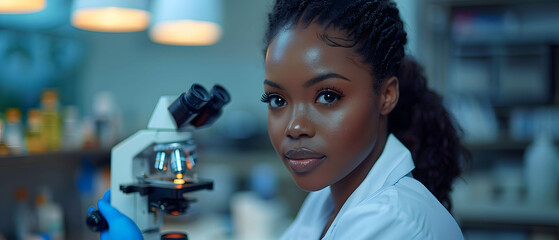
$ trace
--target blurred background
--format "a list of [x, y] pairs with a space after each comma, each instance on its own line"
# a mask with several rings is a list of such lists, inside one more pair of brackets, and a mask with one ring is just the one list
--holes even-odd
[[[97, 235], [89, 231], [84, 224], [88, 206], [94, 205], [110, 184], [110, 148], [137, 131], [145, 128], [159, 97], [163, 95], [177, 96], [196, 82], [207, 88], [219, 83], [230, 92], [232, 99], [217, 122], [209, 128], [195, 131], [193, 137], [198, 145], [199, 163], [196, 170], [200, 176], [215, 180], [215, 190], [192, 193], [197, 200], [185, 215], [176, 217], [165, 216], [164, 230], [185, 229], [192, 239], [276, 239], [294, 217], [306, 194], [296, 187], [268, 141], [266, 125], [267, 106], [259, 101], [264, 75], [263, 36], [273, 0], [208, 1], [188, 16], [180, 16], [181, 1], [161, 0], [142, 1], [28, 0], [26, 6], [23, 0], [0, 0], [0, 188], [3, 192], [0, 202], [0, 235], [7, 239], [40, 239], [41, 232], [53, 239], [97, 239]], [[465, 174], [456, 181], [453, 193], [453, 212], [467, 239], [559, 239], [559, 75], [559, 0], [397, 0], [409, 36], [408, 53], [424, 65], [430, 87], [442, 95], [447, 107], [463, 130], [464, 142], [473, 155], [472, 161], [464, 164]], [[182, 20], [190, 18], [213, 23], [202, 27], [185, 24], [164, 25], [165, 20]], [[98, 18], [86, 10], [112, 6]], [[179, 35], [181, 27], [193, 29], [194, 35]], [[132, 11], [118, 12], [122, 7]]]

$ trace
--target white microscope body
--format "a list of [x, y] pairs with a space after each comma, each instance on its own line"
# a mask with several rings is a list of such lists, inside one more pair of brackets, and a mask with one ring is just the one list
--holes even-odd
[[148, 197], [137, 194], [126, 194], [120, 190], [120, 185], [124, 184], [137, 182], [139, 178], [150, 175], [150, 162], [147, 156], [142, 156], [142, 152], [154, 144], [174, 142], [181, 142], [189, 140], [192, 134], [188, 131], [178, 131], [177, 126], [167, 108], [171, 104], [174, 99], [173, 97], [161, 97], [151, 117], [148, 125], [148, 129], [141, 130], [123, 141], [113, 148], [111, 154], [111, 205], [133, 220], [144, 234], [146, 240], [150, 232], [155, 233], [154, 238], [159, 238], [159, 229], [162, 222], [162, 214], [157, 214], [148, 211]]
[[[209, 126], [221, 113], [221, 107], [229, 101], [229, 95], [221, 86], [214, 87], [211, 97], [201, 86], [194, 84], [188, 95], [183, 94], [178, 98], [170, 96], [161, 97], [158, 102], [148, 124], [148, 128], [137, 132], [115, 146], [111, 153], [111, 195], [110, 204], [135, 222], [142, 232], [145, 239], [161, 239], [160, 232], [163, 213], [177, 215], [185, 212], [188, 207], [189, 200], [184, 198], [183, 194], [188, 192], [213, 188], [213, 182], [197, 179], [192, 170], [196, 161], [195, 146], [191, 139], [193, 130], [197, 127]], [[194, 114], [188, 108], [194, 105], [198, 106], [207, 105]], [[194, 98], [208, 98], [200, 102]], [[200, 96], [201, 92], [208, 96]]]

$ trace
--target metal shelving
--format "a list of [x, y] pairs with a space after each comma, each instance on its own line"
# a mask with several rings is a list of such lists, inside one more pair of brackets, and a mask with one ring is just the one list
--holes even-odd
[[[427, 34], [430, 38], [426, 47], [428, 52], [433, 52], [432, 61], [426, 64], [427, 70], [438, 89], [447, 98], [467, 95], [479, 98], [490, 105], [499, 129], [495, 141], [467, 143], [467, 147], [474, 153], [473, 166], [464, 178], [490, 175], [491, 183], [480, 179], [468, 179], [482, 185], [494, 184], [492, 191], [504, 191], [498, 187], [503, 184], [497, 175], [513, 168], [514, 174], [522, 172], [524, 150], [530, 145], [530, 139], [514, 139], [511, 135], [511, 120], [516, 109], [557, 108], [559, 105], [559, 69], [557, 53], [559, 42], [559, 1], [549, 0], [429, 0], [425, 19]], [[528, 206], [524, 204], [508, 205], [492, 200], [477, 204], [473, 202], [456, 199], [453, 212], [465, 232], [483, 230], [506, 232], [524, 232], [528, 237], [535, 233], [542, 232], [559, 238], [559, 203], [555, 206]], [[458, 196], [489, 199], [492, 197], [472, 193], [478, 185], [472, 184], [456, 188]], [[481, 84], [477, 87], [467, 86], [475, 83]], [[470, 93], [464, 93], [463, 89], [470, 89]], [[518, 175], [516, 179], [522, 180], [523, 176]], [[457, 68], [463, 68], [457, 74]], [[488, 191], [486, 195], [495, 194]], [[497, 169], [503, 166], [508, 169]]]

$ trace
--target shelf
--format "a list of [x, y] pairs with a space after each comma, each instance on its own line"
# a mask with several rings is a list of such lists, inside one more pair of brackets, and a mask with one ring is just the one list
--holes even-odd
[[502, 33], [498, 34], [496, 33], [490, 34], [478, 33], [473, 34], [452, 34], [451, 38], [454, 44], [461, 46], [469, 46], [482, 45], [491, 47], [505, 45], [546, 45], [551, 43], [555, 43], [559, 42], [559, 36], [555, 33], [534, 33], [530, 34], [512, 33]]
[[[486, 42], [466, 42], [461, 40], [453, 42], [458, 46], [453, 50], [452, 55], [459, 58], [484, 58], [488, 59], [497, 57], [500, 58], [513, 58], [517, 57], [536, 58], [548, 58], [552, 46], [547, 43], [514, 43], [504, 42], [500, 43]], [[555, 41], [559, 43], [559, 38]]]
[[488, 0], [435, 0], [431, 0], [430, 3], [435, 4], [466, 7], [467, 6], [484, 6], [505, 5], [505, 4], [512, 5], [528, 4], [539, 3], [555, 3], [557, 0]]
[[484, 204], [457, 204], [454, 205], [453, 212], [454, 215], [463, 227], [487, 227], [492, 228], [496, 227], [511, 228], [522, 228], [526, 230], [539, 229], [550, 229], [559, 233], [559, 206], [552, 206], [548, 207], [520, 205], [516, 206], [512, 205]]
[[472, 151], [523, 151], [529, 146], [530, 142], [526, 141], [499, 140], [496, 141], [483, 143], [484, 142], [470, 143], [465, 143], [466, 148]]
[[16, 155], [0, 156], [0, 168], [4, 167], [17, 165], [42, 164], [47, 164], [58, 163], [66, 161], [74, 161], [85, 158], [89, 159], [94, 165], [98, 165], [107, 164], [110, 162], [110, 150], [80, 150], [72, 151], [54, 152], [50, 152], [39, 154]]

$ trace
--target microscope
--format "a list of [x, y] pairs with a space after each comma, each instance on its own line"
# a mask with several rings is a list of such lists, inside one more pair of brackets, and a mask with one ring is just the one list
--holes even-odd
[[[213, 190], [213, 181], [199, 178], [193, 170], [197, 163], [196, 145], [192, 139], [192, 132], [196, 129], [207, 127], [214, 123], [221, 114], [222, 107], [230, 101], [230, 96], [224, 88], [218, 85], [214, 86], [209, 93], [200, 84], [193, 84], [188, 92], [183, 93], [177, 98], [166, 96], [160, 98], [149, 121], [147, 129], [140, 130], [115, 146], [111, 153], [111, 195], [110, 204], [135, 222], [142, 232], [144, 239], [167, 239], [160, 232], [163, 214], [179, 215], [185, 213], [193, 199], [184, 198], [186, 193], [206, 189]], [[87, 225], [94, 231], [102, 231], [109, 227], [98, 211], [95, 211], [87, 217]], [[180, 237], [171, 239], [187, 239], [186, 233], [171, 233], [173, 237], [183, 234], [184, 238]]]

